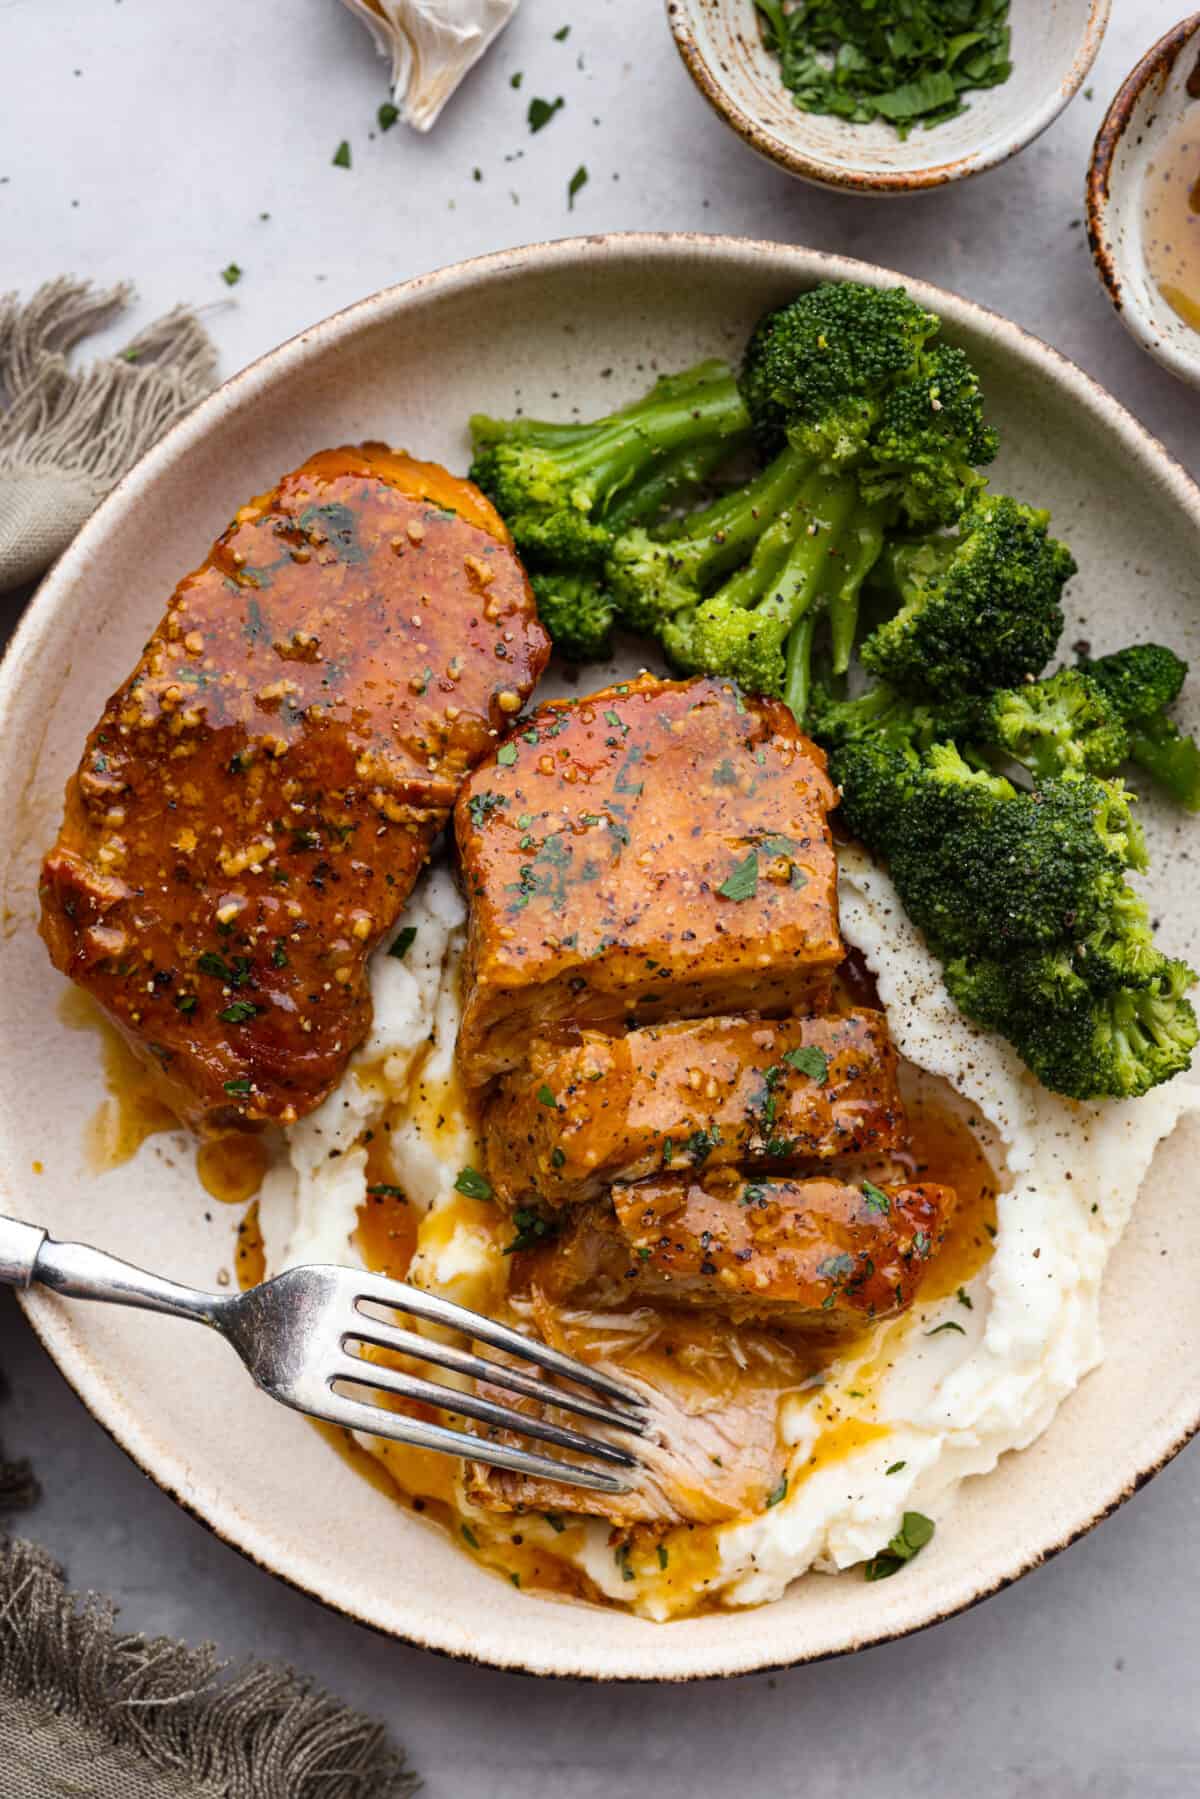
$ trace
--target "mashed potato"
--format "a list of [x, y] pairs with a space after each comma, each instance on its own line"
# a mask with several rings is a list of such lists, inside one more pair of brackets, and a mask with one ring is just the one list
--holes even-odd
[[[693, 1587], [679, 1567], [615, 1565], [607, 1525], [598, 1521], [549, 1537], [556, 1555], [574, 1561], [609, 1598], [659, 1619], [690, 1608], [702, 1577], [705, 1596], [742, 1606], [774, 1599], [805, 1569], [845, 1569], [884, 1548], [909, 1509], [945, 1520], [960, 1480], [990, 1470], [1004, 1452], [1027, 1446], [1047, 1427], [1060, 1403], [1100, 1359], [1099, 1297], [1107, 1257], [1123, 1230], [1158, 1143], [1187, 1111], [1200, 1110], [1200, 1082], [1183, 1076], [1136, 1101], [1091, 1105], [1059, 1099], [1039, 1086], [1004, 1042], [974, 1029], [958, 1011], [887, 877], [862, 855], [842, 851], [839, 890], [843, 934], [871, 967], [900, 1054], [972, 1105], [993, 1134], [988, 1148], [1001, 1179], [994, 1253], [966, 1291], [893, 1321], [830, 1367], [824, 1386], [788, 1398], [779, 1425], [790, 1455], [787, 1494], [760, 1515], [688, 1532]], [[367, 1186], [367, 1157], [358, 1140], [387, 1121], [386, 1167], [421, 1216], [410, 1279], [478, 1309], [493, 1309], [505, 1283], [504, 1222], [495, 1209], [456, 1193], [457, 1172], [483, 1160], [459, 1100], [453, 1072], [457, 978], [466, 914], [449, 872], [435, 868], [420, 885], [399, 925], [417, 932], [403, 961], [380, 951], [372, 965], [375, 1029], [341, 1085], [319, 1110], [286, 1133], [286, 1157], [267, 1176], [259, 1211], [269, 1272], [303, 1261], [354, 1261], [352, 1235]], [[472, 1526], [483, 1548], [509, 1524], [472, 1511]], [[838, 1419], [838, 1454], [812, 1457], [832, 1417]]]

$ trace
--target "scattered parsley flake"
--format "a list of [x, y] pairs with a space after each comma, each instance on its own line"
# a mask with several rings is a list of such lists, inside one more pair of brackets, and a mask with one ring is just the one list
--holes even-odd
[[568, 184], [568, 200], [569, 210], [573, 210], [576, 196], [587, 183], [589, 178], [586, 166], [581, 164], [572, 176]]
[[718, 893], [731, 901], [740, 902], [755, 897], [757, 891], [758, 875], [757, 852], [752, 850], [717, 889]]
[[890, 1213], [890, 1201], [886, 1193], [869, 1180], [864, 1179], [861, 1184], [861, 1188], [867, 1203], [867, 1211], [885, 1216]]
[[517, 760], [517, 750], [515, 745], [511, 743], [506, 743], [498, 750], [496, 760], [501, 766], [513, 766]]
[[782, 1059], [799, 1072], [807, 1075], [819, 1086], [825, 1085], [828, 1078], [828, 1058], [825, 1052], [815, 1045], [807, 1045], [798, 1047], [784, 1053]]
[[482, 1200], [490, 1200], [493, 1196], [493, 1189], [486, 1177], [470, 1166], [464, 1166], [459, 1172], [454, 1183], [455, 1190], [466, 1197]]
[[771, 1509], [784, 1499], [788, 1490], [788, 1477], [786, 1472], [781, 1475], [777, 1485], [768, 1495], [765, 1501], [765, 1509]]
[[235, 262], [231, 261], [221, 272], [221, 278], [227, 286], [233, 287], [242, 279], [243, 269]]
[[478, 1538], [470, 1526], [465, 1522], [460, 1525], [460, 1530], [464, 1539], [472, 1549], [478, 1549], [479, 1545]]
[[669, 1562], [669, 1553], [664, 1543], [658, 1543], [656, 1552], [659, 1568], [665, 1570]]
[[960, 1304], [969, 1310], [973, 1310], [973, 1300], [961, 1285], [957, 1290], [956, 1296]]
[[260, 1009], [254, 1002], [240, 999], [234, 1001], [217, 1014], [221, 1021], [231, 1023], [244, 1023], [257, 1016]]
[[553, 35], [555, 41], [561, 42], [566, 40], [569, 35], [571, 27], [568, 23], [556, 31]]
[[332, 158], [332, 166], [344, 169], [350, 169], [352, 165], [350, 144], [348, 140], [342, 140], [338, 146]]
[[949, 1320], [941, 1323], [932, 1329], [924, 1333], [926, 1337], [932, 1337], [947, 1331], [965, 1335], [964, 1327], [955, 1321]]
[[543, 1083], [538, 1089], [536, 1096], [539, 1103], [551, 1108], [557, 1108], [557, 1101], [553, 1092], [547, 1084]]
[[527, 122], [531, 133], [536, 133], [545, 127], [565, 103], [563, 97], [559, 96], [552, 102], [540, 97], [533, 98], [530, 102], [527, 113]]
[[239, 1097], [248, 1095], [251, 1091], [251, 1081], [246, 1076], [223, 1082], [223, 1090], [232, 1096]]
[[914, 1558], [933, 1537], [935, 1530], [934, 1522], [919, 1512], [905, 1512], [899, 1530], [884, 1550], [864, 1564], [864, 1577], [868, 1582], [888, 1578], [898, 1572], [903, 1565]]
[[380, 104], [377, 113], [377, 120], [381, 131], [386, 132], [399, 120], [400, 115], [399, 110], [391, 101]]
[[903, 1470], [907, 1465], [906, 1460], [899, 1460], [886, 1469], [886, 1475], [891, 1476]]

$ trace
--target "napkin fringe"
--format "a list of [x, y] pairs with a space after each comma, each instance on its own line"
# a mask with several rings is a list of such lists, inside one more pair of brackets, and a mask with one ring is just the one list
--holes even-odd
[[92, 1593], [82, 1600], [67, 1592], [60, 1569], [41, 1548], [16, 1540], [0, 1545], [0, 1699], [17, 1714], [21, 1707], [65, 1720], [95, 1738], [98, 1754], [135, 1752], [160, 1771], [182, 1772], [222, 1793], [253, 1794], [255, 1799], [408, 1799], [419, 1783], [400, 1754], [389, 1748], [383, 1728], [316, 1690], [292, 1670], [252, 1663], [230, 1678], [210, 1645], [194, 1648], [166, 1639], [116, 1634], [113, 1604]]
[[119, 352], [78, 371], [69, 367], [68, 354], [79, 342], [112, 324], [133, 300], [133, 287], [124, 281], [105, 291], [69, 276], [43, 284], [24, 305], [15, 292], [0, 297], [0, 475], [52, 469], [86, 476], [102, 493], [215, 383], [216, 349], [192, 310], [179, 306], [135, 335]]

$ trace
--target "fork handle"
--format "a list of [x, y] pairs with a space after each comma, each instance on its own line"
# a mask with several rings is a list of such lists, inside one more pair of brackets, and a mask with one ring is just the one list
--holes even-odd
[[220, 1315], [227, 1303], [223, 1296], [205, 1293], [156, 1276], [118, 1258], [79, 1243], [56, 1241], [41, 1228], [0, 1216], [0, 1283], [26, 1290], [35, 1281], [63, 1295], [129, 1305], [220, 1326]]

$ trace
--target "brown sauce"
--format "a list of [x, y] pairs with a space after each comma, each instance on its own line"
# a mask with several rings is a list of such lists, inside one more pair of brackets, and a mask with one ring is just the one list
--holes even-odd
[[1143, 184], [1143, 249], [1148, 273], [1167, 304], [1191, 328], [1200, 332], [1200, 107], [1189, 108], [1152, 160], [1147, 164]]
[[[818, 1401], [820, 1428], [807, 1463], [794, 1481], [836, 1463], [889, 1433], [873, 1416], [876, 1390], [891, 1362], [888, 1324], [876, 1326], [855, 1339], [816, 1340], [684, 1313], [643, 1307], [630, 1315], [630, 1336], [616, 1351], [610, 1329], [590, 1330], [576, 1319], [550, 1336], [583, 1357], [602, 1355], [651, 1381], [694, 1384], [698, 1401], [744, 1402], [750, 1388], [766, 1387], [781, 1392], [817, 1387], [849, 1356], [862, 1365], [849, 1396], [832, 1381], [829, 1401]], [[449, 1531], [469, 1553], [525, 1591], [611, 1604], [570, 1557], [582, 1547], [585, 1526], [568, 1514], [550, 1519], [563, 1553], [545, 1543], [545, 1519], [463, 1509], [458, 1463], [436, 1454], [380, 1439], [376, 1454], [368, 1454], [343, 1432], [321, 1432], [371, 1482]], [[916, 1305], [954, 1293], [978, 1272], [990, 1255], [995, 1227], [996, 1180], [969, 1115], [939, 1098], [935, 1083], [916, 1080], [906, 1095], [912, 1129], [911, 1167], [956, 1187], [959, 1202], [942, 1250], [923, 1281]], [[658, 1591], [679, 1594], [671, 1615], [681, 1616], [720, 1606], [709, 1594], [720, 1574], [719, 1530], [709, 1524], [613, 1531], [612, 1542], [635, 1570], [660, 1576]], [[377, 1190], [360, 1212], [357, 1245], [367, 1265], [379, 1272], [403, 1276], [416, 1244], [416, 1221], [409, 1206], [378, 1177], [385, 1160], [369, 1145], [369, 1175]], [[490, 1213], [486, 1203], [462, 1200], [463, 1209]], [[866, 988], [851, 1003], [870, 1003]], [[737, 1360], [726, 1339], [737, 1336]]]
[[270, 1160], [269, 1146], [262, 1135], [250, 1132], [234, 1132], [201, 1141], [196, 1152], [197, 1174], [206, 1192], [221, 1203], [243, 1204], [258, 1192]]
[[92, 1174], [103, 1174], [131, 1160], [150, 1135], [180, 1129], [179, 1122], [155, 1094], [151, 1074], [89, 995], [77, 986], [69, 986], [58, 1003], [58, 1019], [71, 1030], [93, 1032], [99, 1041], [107, 1096], [88, 1123], [84, 1140], [87, 1167]]

